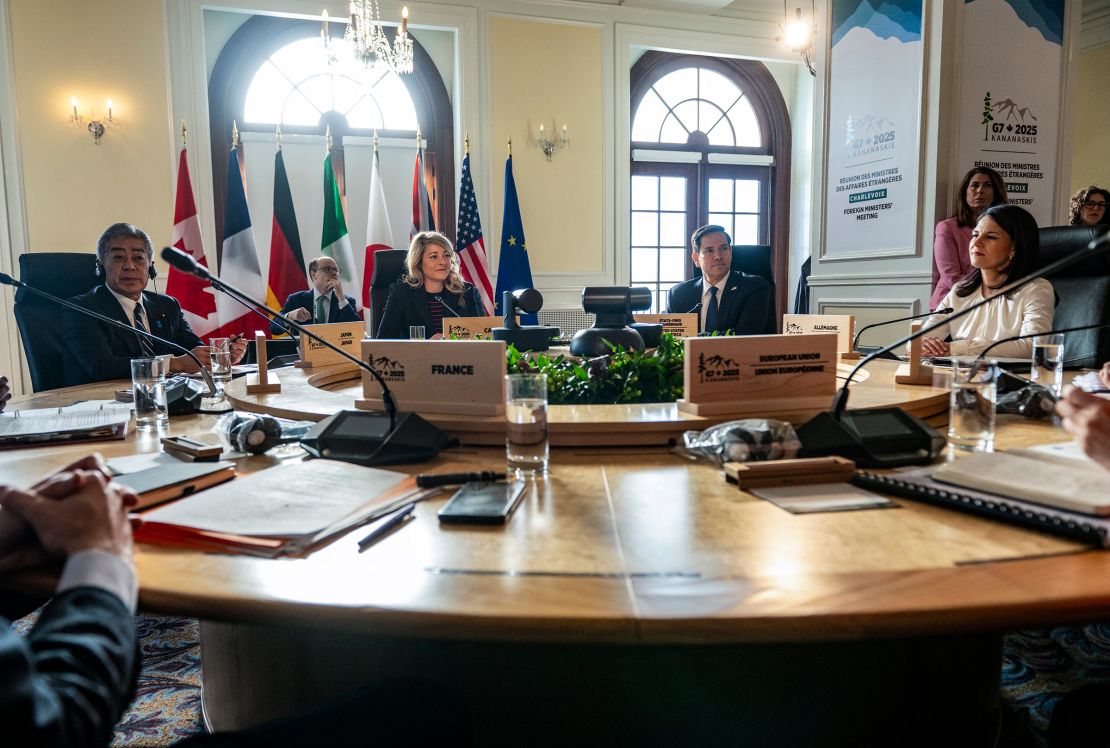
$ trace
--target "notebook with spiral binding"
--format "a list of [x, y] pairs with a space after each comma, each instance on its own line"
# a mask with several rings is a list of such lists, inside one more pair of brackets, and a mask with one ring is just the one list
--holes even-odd
[[1021, 500], [940, 482], [931, 478], [936, 467], [925, 467], [897, 473], [879, 474], [860, 470], [852, 480], [854, 484], [884, 493], [958, 510], [1012, 524], [1087, 543], [1100, 548], [1110, 548], [1110, 520], [1044, 506]]

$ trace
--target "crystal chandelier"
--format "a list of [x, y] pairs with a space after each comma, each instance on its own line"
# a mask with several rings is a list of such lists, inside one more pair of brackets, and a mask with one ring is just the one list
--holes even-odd
[[[390, 70], [399, 74], [413, 72], [413, 43], [407, 32], [408, 8], [403, 7], [401, 24], [391, 45], [386, 35], [377, 0], [353, 0], [350, 4], [350, 16], [343, 40], [349, 44], [353, 57], [372, 71]], [[329, 41], [327, 14], [325, 10], [323, 37], [325, 49], [331, 61], [336, 58]]]

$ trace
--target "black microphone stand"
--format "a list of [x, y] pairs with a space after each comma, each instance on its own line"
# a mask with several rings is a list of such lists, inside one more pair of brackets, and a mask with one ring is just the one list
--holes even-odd
[[935, 314], [951, 314], [954, 310], [950, 307], [946, 307], [926, 313], [872, 323], [861, 328], [856, 334], [853, 340], [852, 348], [856, 351], [860, 339], [863, 333], [870, 329], [881, 326], [906, 321], [910, 321], [929, 317]]
[[1055, 329], [1037, 333], [1032, 333], [1005, 338], [997, 341], [988, 346], [974, 359], [973, 364], [977, 364], [994, 348], [1005, 343], [1047, 335], [1060, 334], [1096, 329], [1100, 329], [1110, 327], [1110, 323], [1093, 324], [1061, 329]]
[[[0, 283], [21, 289], [69, 309], [94, 318], [100, 321], [161, 343], [180, 351], [196, 363], [198, 370], [209, 390], [208, 397], [215, 400], [222, 400], [209, 371], [192, 351], [174, 342], [158, 337], [147, 331], [126, 324], [79, 305], [71, 301], [37, 289], [4, 273], [0, 273]], [[200, 412], [222, 413], [232, 409], [228, 407], [210, 408], [196, 408]]]

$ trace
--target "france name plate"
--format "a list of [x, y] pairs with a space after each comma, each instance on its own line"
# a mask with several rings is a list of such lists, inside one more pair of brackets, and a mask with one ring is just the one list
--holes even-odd
[[[357, 359], [359, 353], [358, 343], [362, 340], [365, 329], [365, 323], [361, 321], [320, 324], [305, 326], [304, 327]], [[331, 365], [346, 362], [345, 358], [302, 333], [300, 342], [301, 360], [298, 364], [303, 368], [311, 368]]]
[[[437, 341], [385, 340], [362, 341], [362, 359], [368, 361], [381, 375], [389, 387], [399, 410], [420, 413], [438, 413], [468, 415], [499, 415], [505, 412], [506, 347], [504, 341]], [[356, 399], [356, 408], [382, 410], [381, 385], [365, 370], [362, 374], [363, 398]]]
[[698, 313], [681, 313], [677, 314], [633, 314], [636, 322], [656, 324], [662, 324], [664, 331], [681, 338], [696, 336], [698, 332]]
[[443, 322], [443, 339], [448, 340], [492, 340], [491, 328], [503, 326], [503, 318], [495, 316], [484, 316], [480, 317], [444, 317]]
[[676, 403], [680, 411], [704, 416], [730, 414], [741, 415], [757, 415], [768, 412], [828, 408], [836, 388], [837, 354], [837, 336], [833, 334], [802, 334], [687, 338], [685, 342], [685, 362], [684, 373], [685, 397]]
[[820, 315], [798, 314], [783, 314], [783, 334], [794, 335], [820, 333], [834, 333], [838, 336], [837, 349], [838, 353], [845, 353], [853, 350], [853, 338], [855, 326], [855, 317], [851, 315]]

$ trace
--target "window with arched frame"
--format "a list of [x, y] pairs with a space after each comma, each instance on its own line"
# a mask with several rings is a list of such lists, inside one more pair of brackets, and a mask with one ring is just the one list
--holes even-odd
[[780, 312], [786, 308], [788, 258], [790, 135], [789, 115], [778, 87], [767, 68], [760, 62], [651, 51], [644, 54], [631, 69], [630, 279], [633, 285], [651, 287], [657, 308], [665, 308], [667, 290], [694, 275], [688, 239], [697, 227], [711, 222], [727, 227], [735, 245], [770, 245], [776, 282], [776, 305]]
[[285, 134], [323, 135], [330, 128], [332, 139], [332, 160], [341, 192], [345, 193], [344, 138], [348, 136], [373, 136], [414, 139], [418, 129], [426, 143], [425, 167], [437, 228], [452, 237], [455, 231], [453, 135], [452, 110], [446, 87], [427, 51], [414, 38], [414, 72], [402, 76], [391, 72], [373, 73], [343, 53], [343, 23], [332, 23], [331, 42], [337, 53], [330, 63], [320, 41], [320, 22], [255, 15], [236, 30], [219, 54], [209, 82], [209, 99], [213, 177], [218, 245], [222, 244], [223, 209], [226, 186], [227, 153], [231, 145], [231, 122], [237, 122], [240, 131], [272, 134], [278, 124]]

